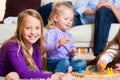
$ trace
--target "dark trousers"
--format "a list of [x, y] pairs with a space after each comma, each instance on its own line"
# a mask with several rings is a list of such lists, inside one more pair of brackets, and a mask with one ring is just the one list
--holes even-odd
[[[47, 25], [50, 14], [52, 10], [52, 4], [54, 3], [50, 3], [46, 4], [37, 8], [36, 10], [41, 14], [44, 24], [44, 26]], [[80, 18], [80, 16], [79, 15], [75, 15], [74, 18], [73, 22], [74, 20], [73, 25], [73, 26], [82, 25]], [[71, 5], [72, 5], [71, 2], [66, 2], [69, 3]], [[75, 11], [75, 13], [76, 13], [76, 12]]]
[[54, 3], [49, 3], [47, 4], [46, 4], [37, 8], [36, 10], [39, 12], [43, 20], [44, 25], [46, 25], [48, 22], [49, 17], [52, 10], [52, 4]]
[[118, 22], [113, 12], [111, 11], [113, 10], [111, 10], [106, 7], [101, 7], [101, 8], [97, 10], [95, 18], [95, 23], [94, 38], [94, 55], [96, 56], [100, 54], [104, 49], [106, 45], [108, 39], [110, 27], [111, 27], [111, 23], [118, 23]]

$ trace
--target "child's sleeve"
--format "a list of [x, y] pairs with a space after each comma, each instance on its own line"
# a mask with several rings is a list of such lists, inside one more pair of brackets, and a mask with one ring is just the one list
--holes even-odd
[[23, 56], [23, 51], [21, 48], [20, 50], [17, 55], [18, 47], [18, 45], [16, 44], [14, 44], [10, 46], [7, 53], [7, 60], [8, 58], [10, 65], [11, 63], [11, 67], [13, 67], [16, 72], [20, 75], [20, 78], [28, 78], [26, 79], [33, 78], [47, 78], [51, 77], [51, 74], [46, 74], [41, 71], [42, 70], [36, 71], [31, 70], [27, 67], [26, 63], [26, 60], [24, 54]]
[[104, 54], [102, 55], [100, 59], [102, 59], [106, 61], [106, 65], [107, 64], [113, 61], [114, 56], [117, 54], [118, 54], [118, 53], [117, 49], [112, 49], [114, 47], [115, 48], [115, 46], [110, 47], [112, 48], [106, 50]]
[[55, 32], [54, 32], [51, 31], [47, 32], [45, 36], [46, 48], [48, 52], [51, 51], [55, 50], [56, 49], [57, 49], [56, 45], [57, 41], [57, 34], [56, 36]]

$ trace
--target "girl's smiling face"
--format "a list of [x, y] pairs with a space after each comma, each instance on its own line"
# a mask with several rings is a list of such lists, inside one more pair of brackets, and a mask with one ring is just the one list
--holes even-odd
[[23, 30], [22, 34], [23, 40], [25, 44], [31, 45], [37, 41], [41, 36], [41, 22], [37, 19], [31, 16], [26, 16], [24, 19], [23, 23], [22, 27], [23, 25]]
[[72, 26], [73, 22], [74, 12], [73, 14], [72, 10], [69, 9], [65, 10], [67, 9], [64, 10], [57, 14], [55, 14], [54, 19], [56, 23], [57, 28], [61, 30], [61, 31], [65, 31]]

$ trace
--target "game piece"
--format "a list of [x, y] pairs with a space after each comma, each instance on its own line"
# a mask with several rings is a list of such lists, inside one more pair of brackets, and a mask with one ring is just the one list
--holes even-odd
[[82, 69], [80, 67], [78, 70], [78, 73], [82, 73]]
[[114, 74], [113, 70], [114, 69], [110, 68], [110, 73], [113, 74]]
[[102, 64], [101, 68], [102, 66], [102, 69], [104, 69], [106, 68], [106, 64]]
[[107, 78], [112, 77], [116, 77], [120, 76], [120, 73], [118, 72], [113, 71], [113, 69], [112, 68], [108, 68], [101, 71], [98, 71], [97, 67], [95, 66], [91, 66], [87, 67], [88, 68], [84, 71], [82, 71], [82, 73], [77, 72], [73, 72], [72, 75], [75, 76], [79, 77], [83, 78], [81, 77], [88, 78], [104, 78], [102, 77], [106, 78], [109, 77]]
[[113, 74], [114, 73], [112, 69], [113, 68], [107, 68], [107, 74]]

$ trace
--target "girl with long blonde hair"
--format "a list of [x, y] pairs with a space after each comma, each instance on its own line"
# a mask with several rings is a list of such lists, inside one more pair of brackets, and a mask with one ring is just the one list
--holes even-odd
[[[63, 77], [59, 77], [62, 76], [67, 74], [65, 74], [59, 73], [57, 74], [43, 73], [43, 68], [45, 68], [44, 64], [41, 63], [45, 63], [44, 60], [43, 60], [46, 55], [45, 45], [43, 33], [43, 22], [41, 17], [39, 13], [36, 11], [32, 9], [28, 9], [23, 11], [18, 15], [17, 27], [16, 31], [13, 37], [12, 37], [3, 44], [0, 50], [0, 76], [6, 76], [6, 79], [11, 80], [18, 80], [20, 76], [21, 79], [39, 78], [43, 78], [45, 79], [50, 78], [54, 80], [57, 79], [64, 79], [65, 76]], [[71, 75], [67, 73], [68, 74], [66, 75], [71, 77], [71, 80], [74, 78]], [[15, 75], [18, 74], [19, 76]], [[13, 73], [14, 72], [16, 73]]]

